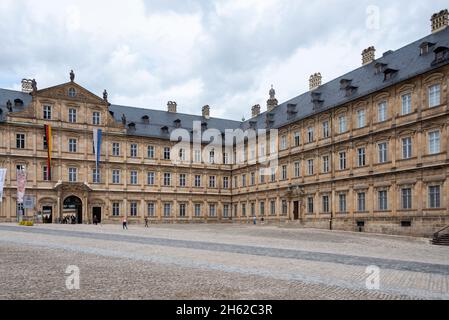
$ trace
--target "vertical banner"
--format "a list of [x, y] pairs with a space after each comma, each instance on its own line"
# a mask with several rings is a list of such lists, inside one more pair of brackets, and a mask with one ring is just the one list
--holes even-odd
[[2, 202], [4, 186], [6, 178], [7, 169], [0, 169], [0, 203]]
[[102, 130], [100, 129], [94, 129], [93, 132], [93, 136], [94, 152], [96, 160], [96, 166], [97, 172], [99, 166], [101, 155], [102, 134]]
[[45, 125], [45, 135], [47, 143], [47, 153], [48, 151], [47, 158], [48, 180], [51, 180], [52, 174], [52, 130], [51, 126], [47, 125]]
[[26, 172], [27, 171], [18, 169], [17, 172], [17, 203], [19, 204], [23, 204], [24, 200], [26, 185]]

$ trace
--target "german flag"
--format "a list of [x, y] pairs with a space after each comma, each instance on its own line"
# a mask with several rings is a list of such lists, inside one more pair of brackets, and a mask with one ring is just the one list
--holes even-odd
[[48, 153], [47, 160], [48, 180], [51, 180], [51, 176], [52, 176], [51, 172], [52, 164], [52, 129], [50, 125], [45, 125], [45, 136], [47, 144], [47, 149]]

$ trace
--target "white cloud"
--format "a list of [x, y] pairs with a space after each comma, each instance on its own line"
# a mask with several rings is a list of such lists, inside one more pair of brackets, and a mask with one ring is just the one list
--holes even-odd
[[[446, 1], [440, 0], [430, 2], [400, 0], [395, 2], [384, 0], [341, 1], [269, 0], [171, 0], [150, 0], [109, 1], [69, 0], [65, 1], [47, 0], [1, 0], [0, 10], [3, 14], [0, 23], [2, 47], [0, 54], [0, 87], [19, 89], [22, 77], [36, 78], [40, 88], [66, 82], [70, 69], [74, 69], [79, 83], [99, 95], [106, 87], [113, 103], [152, 108], [165, 109], [167, 100], [177, 100], [181, 112], [198, 114], [205, 103], [212, 106], [212, 115], [236, 119], [250, 115], [251, 106], [257, 103], [265, 106], [270, 85], [274, 84], [281, 102], [307, 91], [309, 74], [321, 71], [326, 82], [360, 65], [360, 51], [371, 45], [375, 45], [379, 55], [386, 50], [398, 48], [430, 32], [430, 14], [448, 6]], [[371, 4], [379, 9], [379, 25], [372, 29], [366, 10]]]

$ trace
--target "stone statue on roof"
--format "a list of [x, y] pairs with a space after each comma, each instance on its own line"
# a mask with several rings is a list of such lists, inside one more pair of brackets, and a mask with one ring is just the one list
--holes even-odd
[[8, 100], [6, 104], [6, 105], [8, 112], [12, 112], [13, 111], [12, 107], [12, 103], [11, 100]]
[[32, 82], [32, 88], [33, 92], [36, 92], [37, 90], [37, 83], [35, 79], [33, 79]]
[[107, 102], [108, 102], [108, 93], [106, 89], [105, 89], [103, 93], [103, 100]]
[[122, 118], [121, 118], [123, 126], [124, 125], [126, 125], [127, 121], [125, 114], [122, 114]]
[[70, 78], [71, 82], [74, 82], [75, 78], [75, 74], [73, 70], [71, 70], [70, 74]]

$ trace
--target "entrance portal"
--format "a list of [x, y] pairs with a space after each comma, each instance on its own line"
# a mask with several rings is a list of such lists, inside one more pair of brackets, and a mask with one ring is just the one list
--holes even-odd
[[79, 198], [75, 196], [72, 196], [65, 199], [63, 205], [63, 221], [67, 223], [75, 223], [82, 224], [82, 202]]
[[102, 219], [102, 211], [101, 207], [93, 207], [93, 211], [92, 220], [94, 222], [101, 223]]
[[294, 216], [294, 220], [299, 220], [299, 201], [295, 201], [294, 204], [294, 210], [293, 212]]
[[50, 224], [52, 223], [52, 219], [53, 209], [51, 206], [44, 206], [42, 211], [43, 219], [43, 223], [46, 224]]

